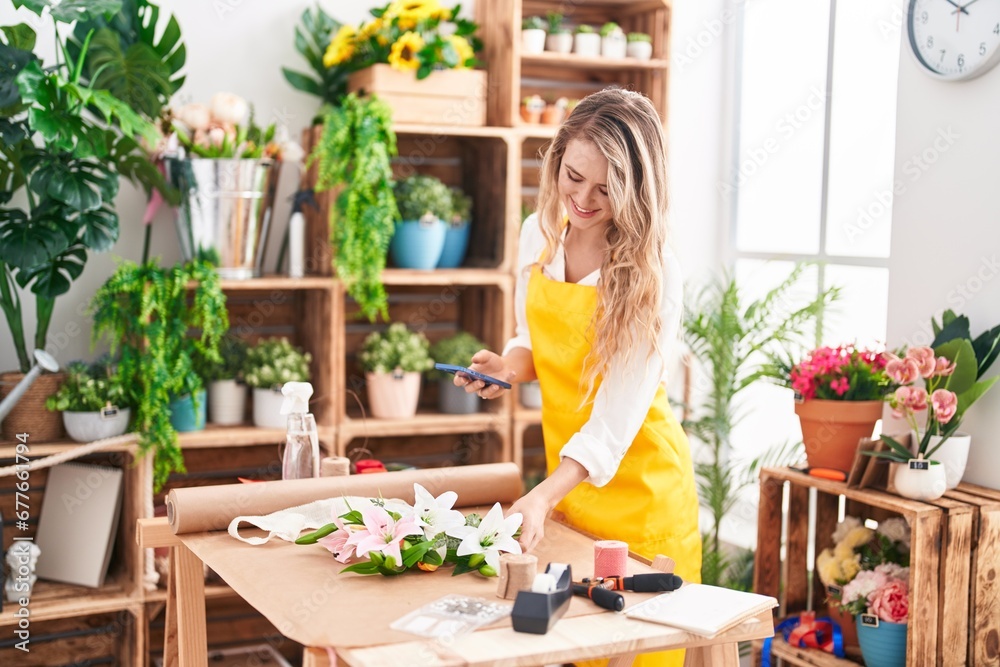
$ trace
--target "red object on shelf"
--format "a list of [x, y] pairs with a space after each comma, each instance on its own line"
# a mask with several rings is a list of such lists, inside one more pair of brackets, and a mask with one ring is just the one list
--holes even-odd
[[380, 460], [374, 459], [360, 459], [355, 464], [356, 474], [360, 474], [384, 472], [387, 471], [384, 465]]

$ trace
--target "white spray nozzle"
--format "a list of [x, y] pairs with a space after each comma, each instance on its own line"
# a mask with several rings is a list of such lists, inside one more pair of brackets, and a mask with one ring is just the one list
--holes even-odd
[[282, 388], [282, 392], [284, 399], [280, 412], [282, 415], [286, 415], [296, 413], [308, 413], [308, 402], [314, 391], [311, 384], [307, 382], [286, 382]]

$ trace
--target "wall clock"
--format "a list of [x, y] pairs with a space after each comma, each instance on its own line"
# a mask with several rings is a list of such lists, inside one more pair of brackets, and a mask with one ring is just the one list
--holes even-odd
[[981, 75], [1000, 62], [1000, 0], [910, 0], [907, 18], [908, 37], [912, 51], [926, 72], [935, 78], [952, 81], [967, 80]]

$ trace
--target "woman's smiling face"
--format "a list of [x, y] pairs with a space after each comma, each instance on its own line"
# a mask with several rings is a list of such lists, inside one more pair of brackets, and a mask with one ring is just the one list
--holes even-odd
[[573, 139], [568, 142], [561, 162], [558, 183], [559, 196], [573, 226], [579, 229], [591, 229], [605, 225], [611, 220], [612, 215], [607, 186], [608, 161], [593, 142], [582, 139]]

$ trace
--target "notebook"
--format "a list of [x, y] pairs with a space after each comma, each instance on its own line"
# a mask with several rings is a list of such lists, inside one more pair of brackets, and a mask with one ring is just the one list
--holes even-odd
[[664, 593], [629, 608], [623, 612], [629, 617], [671, 626], [709, 638], [716, 636], [763, 612], [778, 606], [778, 601], [772, 597], [701, 584], [686, 584], [676, 591]]
[[41, 507], [35, 541], [41, 551], [35, 572], [39, 578], [97, 588], [103, 585], [119, 521], [123, 476], [122, 469], [70, 463], [53, 466], [48, 475]]

